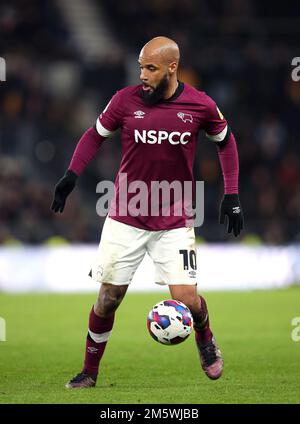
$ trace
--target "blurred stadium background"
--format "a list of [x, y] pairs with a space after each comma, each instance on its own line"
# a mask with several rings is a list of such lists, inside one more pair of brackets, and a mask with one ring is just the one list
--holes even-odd
[[[283, 9], [279, 3], [244, 0], [210, 1], [140, 0], [120, 1], [46, 0], [42, 2], [33, 0], [2, 0], [0, 8], [0, 52], [6, 63], [7, 80], [0, 83], [0, 245], [0, 288], [12, 284], [7, 276], [16, 260], [22, 260], [22, 274], [30, 259], [14, 249], [8, 250], [4, 247], [26, 246], [26, 252], [37, 252], [34, 247], [98, 243], [103, 220], [96, 215], [96, 184], [102, 179], [114, 180], [120, 157], [119, 134], [103, 146], [99, 155], [83, 175], [62, 216], [56, 216], [49, 209], [55, 184], [66, 168], [77, 141], [86, 128], [92, 125], [99, 113], [115, 91], [126, 85], [138, 83], [137, 59], [141, 46], [155, 35], [167, 35], [178, 41], [182, 54], [180, 79], [208, 92], [217, 102], [228, 120], [236, 136], [240, 158], [240, 192], [247, 228], [239, 241], [232, 240], [217, 222], [219, 201], [224, 191], [215, 147], [201, 136], [195, 166], [195, 177], [205, 181], [205, 224], [196, 230], [199, 243], [209, 246], [213, 243], [234, 243], [235, 248], [245, 246], [267, 246], [267, 252], [273, 252], [273, 262], [265, 262], [264, 272], [270, 271], [269, 280], [278, 274], [277, 270], [272, 274], [272, 263], [285, 262], [284, 278], [290, 282], [297, 279], [300, 271], [298, 246], [300, 239], [300, 142], [300, 84], [291, 80], [291, 59], [299, 54], [299, 6], [295, 1]], [[254, 268], [260, 263], [260, 251], [256, 250]], [[7, 252], [15, 252], [16, 256], [7, 256]], [[284, 250], [288, 245], [296, 248]], [[12, 258], [9, 266], [7, 257]]]
[[[292, 58], [299, 57], [300, 23], [299, 2], [291, 1], [285, 4], [271, 1], [245, 0], [127, 0], [0, 0], [0, 56], [6, 60], [6, 81], [0, 82], [0, 343], [0, 364], [0, 403], [119, 403], [138, 402], [299, 403], [299, 343], [294, 343], [299, 335], [294, 317], [299, 317], [300, 245], [300, 82], [292, 82]], [[101, 179], [114, 180], [121, 156], [118, 134], [104, 144], [97, 158], [83, 174], [62, 215], [54, 215], [50, 210], [54, 186], [67, 167], [76, 143], [85, 129], [91, 126], [114, 92], [126, 85], [138, 83], [137, 57], [143, 44], [156, 35], [165, 35], [175, 39], [181, 48], [180, 79], [208, 92], [217, 102], [236, 135], [240, 158], [240, 195], [247, 224], [242, 236], [237, 241], [218, 224], [218, 208], [224, 190], [215, 146], [201, 135], [195, 165], [196, 178], [205, 181], [205, 221], [202, 227], [196, 229], [198, 244], [199, 290], [216, 290], [207, 294], [215, 333], [225, 355], [226, 373], [213, 387], [200, 370], [193, 339], [167, 352], [149, 338], [145, 325], [146, 312], [163, 296], [158, 293], [130, 293], [120, 307], [108, 351], [104, 358], [98, 390], [76, 394], [65, 391], [64, 385], [81, 364], [88, 313], [98, 287], [87, 277], [97, 246], [103, 222], [94, 212], [97, 200], [96, 185]], [[155, 290], [151, 265], [147, 257], [136, 275], [132, 289]], [[238, 290], [263, 288], [275, 290], [242, 292]], [[80, 292], [80, 294], [49, 294], [48, 292]], [[178, 368], [178, 356], [185, 358]], [[168, 391], [161, 383], [168, 380]]]

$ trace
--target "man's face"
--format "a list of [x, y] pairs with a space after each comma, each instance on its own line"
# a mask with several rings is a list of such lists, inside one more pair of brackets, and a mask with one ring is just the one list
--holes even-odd
[[143, 96], [144, 101], [149, 105], [153, 105], [159, 102], [164, 96], [168, 88], [169, 84], [170, 77], [167, 66], [154, 59], [150, 57], [148, 58], [140, 54], [139, 60], [140, 68], [140, 78], [142, 82]]

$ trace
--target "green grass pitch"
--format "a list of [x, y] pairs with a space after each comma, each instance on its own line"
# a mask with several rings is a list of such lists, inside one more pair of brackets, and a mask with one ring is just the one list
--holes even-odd
[[79, 371], [82, 365], [88, 314], [96, 295], [42, 294], [18, 295], [0, 294], [0, 316], [6, 320], [7, 341], [0, 343], [0, 403], [95, 403], [99, 404], [154, 403], [160, 404], [167, 403], [195, 404], [208, 403], [300, 403], [300, 342], [294, 342], [291, 337], [293, 317], [300, 316], [300, 286], [283, 290], [270, 291], [205, 293], [208, 303], [213, 331], [224, 355], [225, 368], [223, 377], [217, 381], [210, 381], [201, 370], [193, 335], [180, 345], [166, 346], [156, 343], [147, 332], [146, 323], [147, 314], [153, 304], [169, 296], [165, 293], [152, 293], [146, 294], [128, 293], [117, 313], [114, 329], [101, 364], [101, 372], [95, 389], [71, 391], [64, 387], [65, 383]]

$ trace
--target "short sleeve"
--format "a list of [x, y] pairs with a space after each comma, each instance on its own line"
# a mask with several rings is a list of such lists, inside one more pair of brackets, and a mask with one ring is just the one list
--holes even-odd
[[121, 95], [118, 91], [111, 99], [103, 111], [99, 116], [96, 122], [96, 129], [99, 135], [104, 137], [108, 137], [122, 125], [122, 109], [120, 104], [121, 102]]
[[210, 140], [218, 143], [223, 141], [226, 136], [228, 128], [227, 122], [223, 115], [219, 109], [214, 101], [210, 97], [206, 95], [206, 110], [204, 128], [206, 135]]

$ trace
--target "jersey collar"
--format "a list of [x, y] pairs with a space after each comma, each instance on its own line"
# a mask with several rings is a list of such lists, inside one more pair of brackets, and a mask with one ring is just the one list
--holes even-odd
[[167, 99], [163, 99], [162, 102], [169, 102], [174, 100], [178, 98], [183, 91], [184, 89], [184, 83], [178, 80], [178, 86], [176, 90], [171, 97]]

